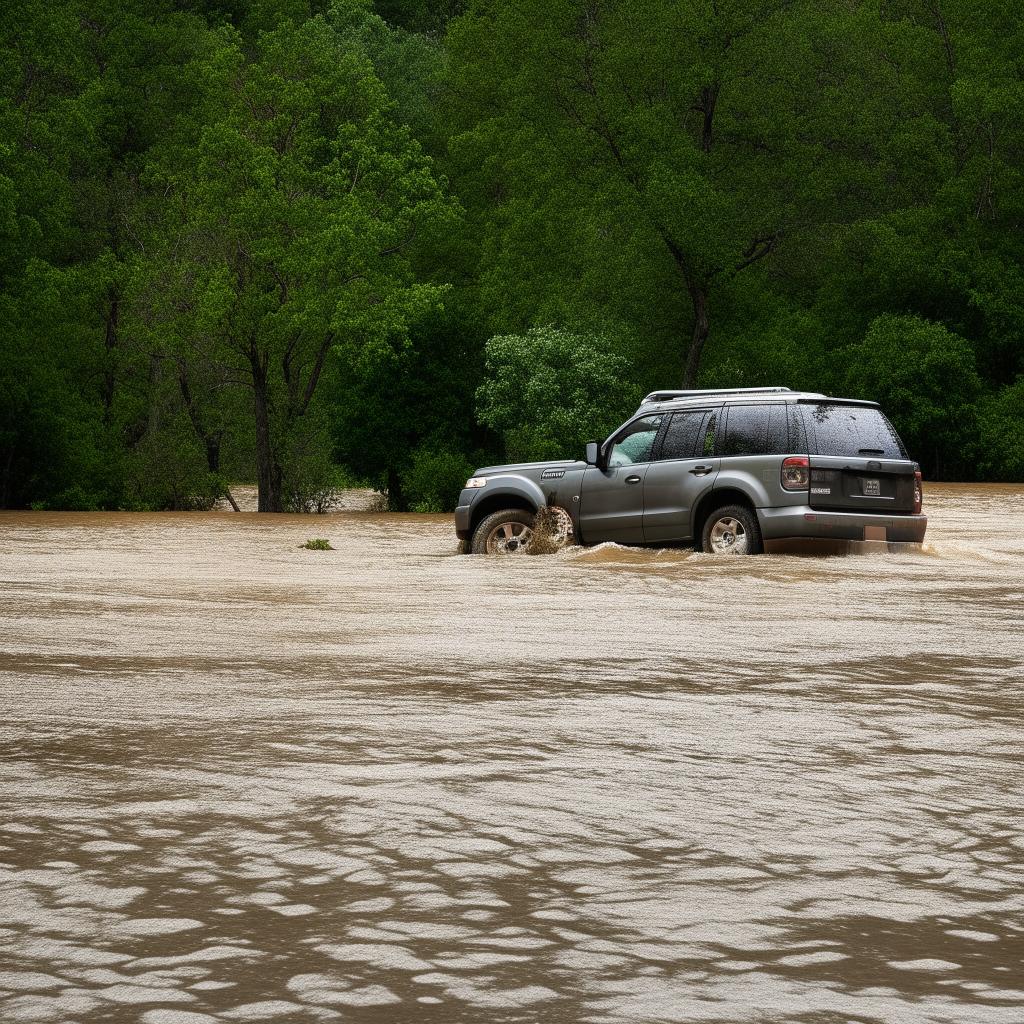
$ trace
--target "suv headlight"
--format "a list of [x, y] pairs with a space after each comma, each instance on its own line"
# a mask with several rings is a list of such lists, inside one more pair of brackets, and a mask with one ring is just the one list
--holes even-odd
[[473, 489], [483, 487], [487, 482], [487, 478], [479, 477], [472, 477], [467, 480], [465, 487]]

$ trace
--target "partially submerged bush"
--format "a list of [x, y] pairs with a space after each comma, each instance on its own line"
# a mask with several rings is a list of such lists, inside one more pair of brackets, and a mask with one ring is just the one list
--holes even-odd
[[304, 544], [300, 545], [300, 548], [311, 550], [334, 550], [329, 540], [324, 538], [315, 538], [313, 539], [308, 539]]
[[403, 476], [402, 482], [408, 504], [412, 511], [434, 513], [452, 511], [466, 480], [470, 475], [474, 467], [461, 452], [425, 446], [421, 446], [413, 453], [411, 464]]
[[[123, 463], [124, 484], [119, 506], [131, 510], [153, 509], [176, 511], [209, 511], [223, 492], [224, 481], [208, 469], [206, 456], [185, 417], [179, 413], [167, 412], [162, 422], [148, 430], [126, 456]], [[75, 500], [66, 494], [61, 499], [62, 507], [74, 507]]]
[[284, 459], [285, 474], [282, 485], [284, 511], [299, 513], [323, 514], [330, 511], [336, 505], [338, 492], [353, 485], [350, 476], [332, 461], [328, 432], [321, 422], [308, 422], [295, 427], [285, 440]]

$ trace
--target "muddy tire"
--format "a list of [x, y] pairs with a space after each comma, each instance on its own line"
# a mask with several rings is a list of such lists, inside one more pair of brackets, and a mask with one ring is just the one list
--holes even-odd
[[574, 538], [574, 526], [570, 513], [560, 506], [543, 505], [535, 513], [533, 536], [530, 543], [530, 554], [552, 554], [571, 544]]
[[743, 505], [727, 505], [714, 510], [708, 515], [703, 527], [701, 541], [701, 551], [717, 555], [752, 555], [762, 553], [764, 549], [762, 536], [756, 514], [752, 509]]
[[521, 509], [507, 509], [493, 513], [482, 520], [474, 531], [471, 549], [473, 554], [484, 554], [507, 555], [524, 553], [533, 535], [534, 514]]

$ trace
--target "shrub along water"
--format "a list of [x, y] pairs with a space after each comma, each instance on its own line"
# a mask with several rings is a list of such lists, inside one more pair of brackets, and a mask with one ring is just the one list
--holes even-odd
[[298, 546], [305, 549], [321, 551], [334, 550], [329, 540], [322, 538], [309, 539], [303, 544]]

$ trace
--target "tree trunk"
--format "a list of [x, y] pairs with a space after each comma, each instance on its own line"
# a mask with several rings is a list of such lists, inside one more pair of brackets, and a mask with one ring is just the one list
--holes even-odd
[[283, 512], [282, 491], [282, 471], [274, 455], [271, 435], [269, 398], [265, 368], [259, 364], [258, 358], [252, 361], [253, 374], [258, 496], [258, 512]]
[[[179, 362], [179, 387], [194, 431], [204, 446], [207, 460], [208, 470], [213, 476], [220, 476], [220, 462], [223, 431], [211, 431], [205, 423], [193, 398], [184, 361]], [[225, 487], [224, 494], [234, 511], [239, 511], [237, 504], [229, 489]]]
[[388, 507], [390, 511], [404, 512], [408, 511], [408, 507], [397, 471], [393, 466], [389, 466], [387, 472]]
[[220, 455], [221, 441], [220, 436], [208, 436], [204, 438], [208, 469], [211, 474], [217, 475], [220, 471]]
[[716, 82], [713, 86], [706, 87], [702, 90], [699, 108], [703, 115], [703, 121], [701, 135], [701, 148], [704, 153], [708, 153], [712, 150], [714, 116], [719, 90], [719, 86]]
[[[221, 439], [222, 435], [218, 434], [210, 436], [205, 436], [205, 446], [208, 468], [211, 475], [219, 478], [220, 468]], [[223, 494], [234, 512], [239, 512], [240, 508], [227, 485], [222, 484]]]
[[682, 388], [693, 388], [696, 383], [703, 349], [709, 334], [709, 325], [707, 305], [709, 277], [700, 278], [694, 271], [688, 259], [667, 232], [663, 230], [661, 235], [676, 265], [681, 278], [690, 296], [694, 317], [692, 334], [687, 352], [682, 384]]
[[5, 466], [3, 471], [0, 475], [0, 509], [4, 509], [8, 508], [12, 470], [15, 449], [13, 443], [6, 449]]
[[698, 373], [703, 350], [709, 335], [709, 324], [707, 306], [707, 293], [704, 287], [692, 284], [689, 288], [693, 307], [694, 317], [693, 329], [688, 351], [682, 386], [686, 388], [692, 388], [696, 386]]
[[119, 296], [115, 289], [111, 288], [108, 293], [109, 304], [105, 321], [104, 341], [105, 355], [102, 396], [103, 406], [103, 422], [105, 426], [109, 426], [111, 422], [115, 388], [115, 376], [113, 363], [114, 355], [114, 350], [117, 346], [119, 315]]

